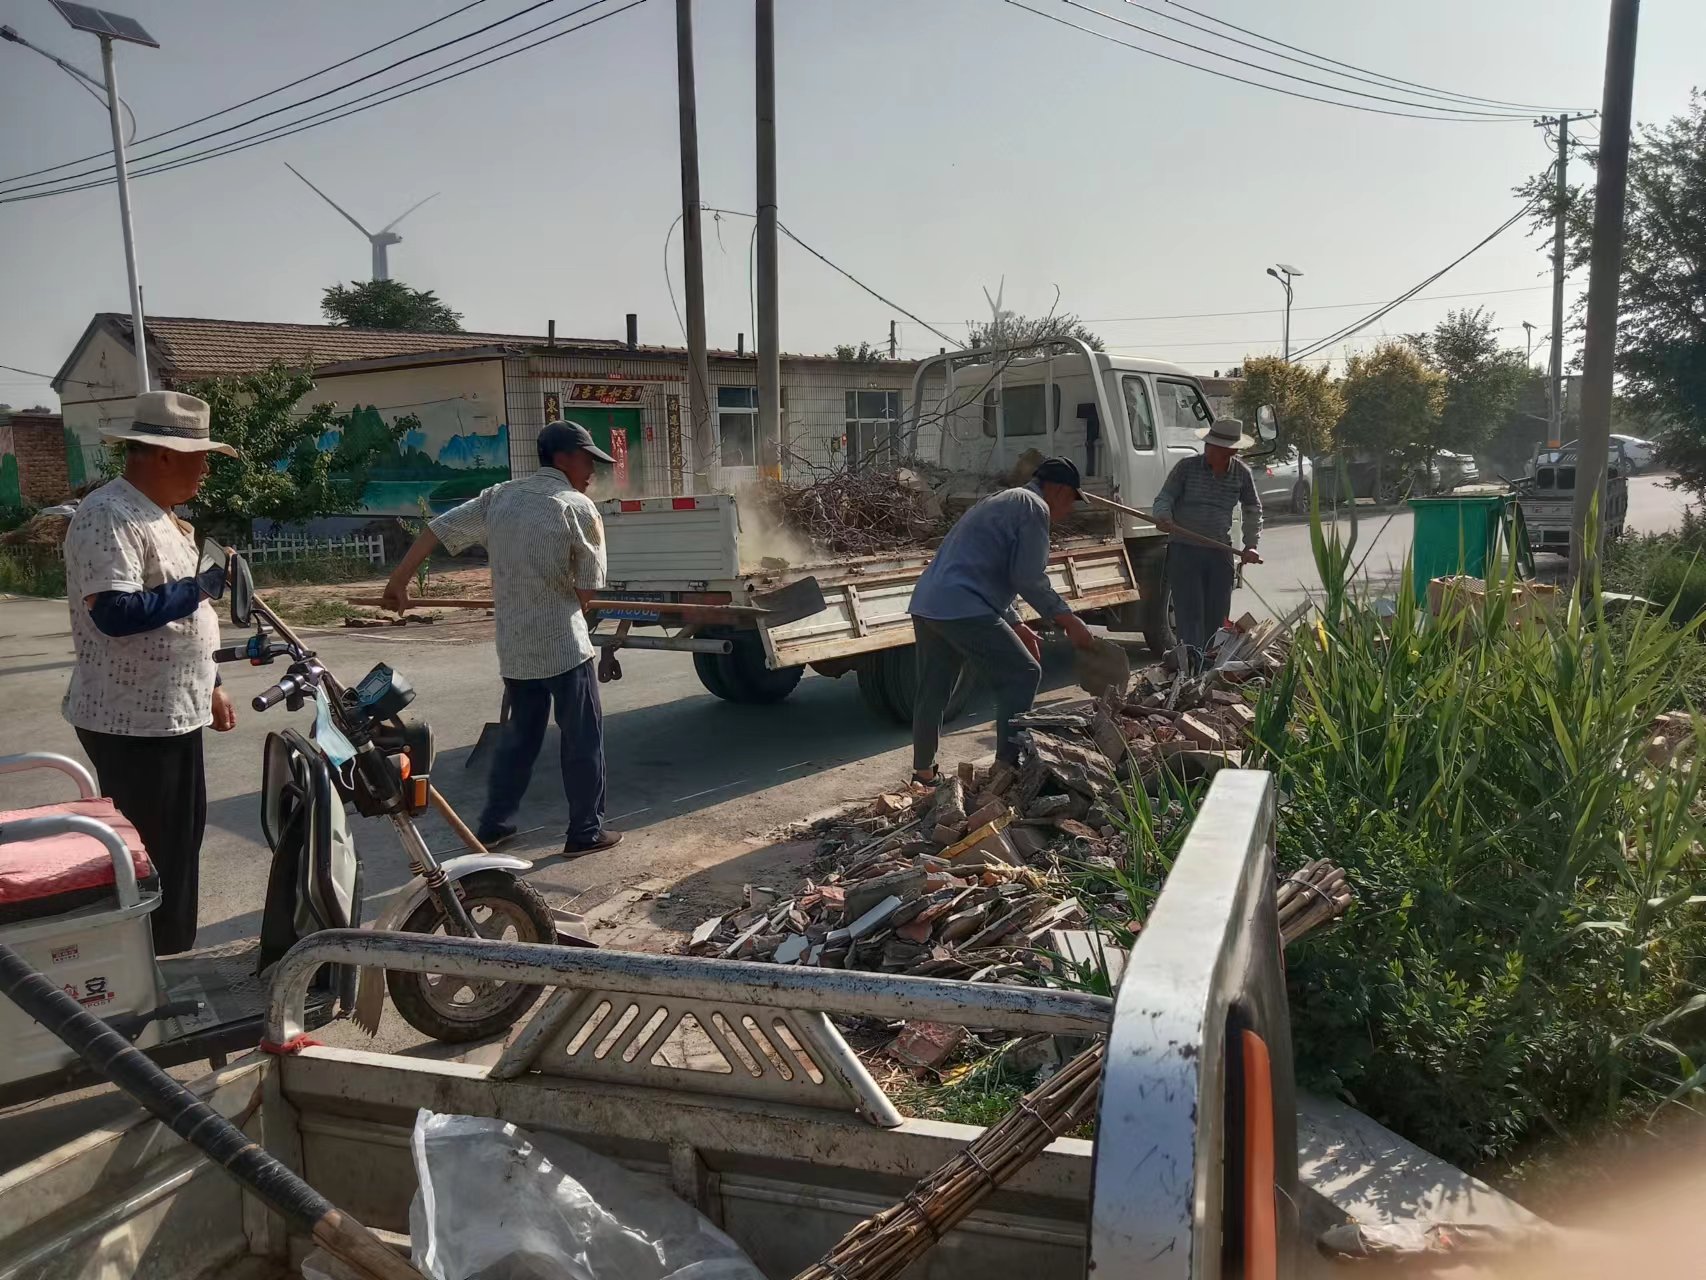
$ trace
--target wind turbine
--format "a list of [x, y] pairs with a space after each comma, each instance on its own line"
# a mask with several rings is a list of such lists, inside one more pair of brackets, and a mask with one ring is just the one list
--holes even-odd
[[441, 193], [434, 193], [415, 204], [377, 233], [371, 233], [352, 216], [286, 161], [286, 167], [360, 231], [370, 242], [372, 253], [372, 279], [377, 280], [389, 280], [387, 252], [388, 247], [401, 242], [403, 238], [392, 230], [408, 215]]

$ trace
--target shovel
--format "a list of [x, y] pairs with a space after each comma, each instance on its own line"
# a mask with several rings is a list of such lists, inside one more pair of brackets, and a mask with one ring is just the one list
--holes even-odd
[[503, 694], [500, 712], [500, 720], [496, 722], [487, 722], [482, 728], [478, 738], [465, 760], [465, 768], [474, 768], [486, 755], [495, 750], [511, 715], [511, 700], [507, 685]]

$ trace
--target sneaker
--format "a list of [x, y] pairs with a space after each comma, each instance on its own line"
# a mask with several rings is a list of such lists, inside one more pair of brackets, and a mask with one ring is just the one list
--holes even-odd
[[604, 828], [590, 843], [577, 843], [571, 840], [566, 841], [563, 852], [566, 857], [577, 857], [598, 852], [612, 848], [622, 841], [624, 833]]
[[517, 827], [513, 824], [500, 823], [488, 828], [482, 828], [476, 832], [476, 839], [488, 850], [497, 848], [517, 835]]

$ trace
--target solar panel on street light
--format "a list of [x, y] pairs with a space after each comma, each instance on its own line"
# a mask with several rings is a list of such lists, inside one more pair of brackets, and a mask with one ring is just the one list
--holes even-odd
[[120, 40], [156, 48], [161, 47], [134, 18], [68, 0], [49, 0], [74, 29], [91, 33], [104, 38]]
[[1301, 276], [1303, 273], [1299, 268], [1282, 263], [1277, 264], [1279, 270], [1291, 276]]

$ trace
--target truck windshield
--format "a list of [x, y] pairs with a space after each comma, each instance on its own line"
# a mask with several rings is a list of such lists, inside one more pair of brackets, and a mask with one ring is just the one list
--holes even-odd
[[1195, 449], [1199, 443], [1195, 432], [1210, 422], [1212, 415], [1199, 390], [1190, 383], [1165, 379], [1157, 379], [1163, 441], [1170, 447], [1187, 446]]

